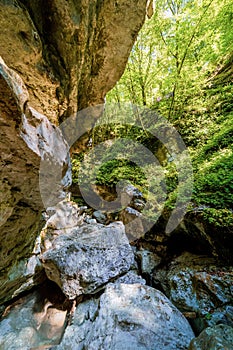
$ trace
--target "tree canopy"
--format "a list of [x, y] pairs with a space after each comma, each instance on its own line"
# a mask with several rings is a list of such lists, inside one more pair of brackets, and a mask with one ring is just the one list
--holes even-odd
[[109, 100], [118, 102], [131, 101], [136, 104], [157, 108], [164, 116], [174, 119], [179, 118], [186, 109], [198, 108], [205, 109], [205, 104], [195, 103], [194, 95], [200, 98], [211, 74], [216, 70], [220, 69], [225, 60], [233, 52], [233, 1], [225, 0], [157, 0], [154, 6], [154, 16], [147, 21], [140, 33], [132, 51], [124, 74], [116, 86], [108, 95]]
[[[157, 0], [154, 4], [154, 15], [148, 19], [139, 34], [128, 61], [124, 74], [114, 88], [107, 94], [107, 101], [122, 104], [130, 102], [138, 106], [144, 106], [168, 119], [180, 133], [192, 157], [195, 181], [192, 202], [192, 207], [203, 207], [207, 219], [221, 225], [233, 224], [232, 208], [233, 196], [233, 171], [232, 167], [233, 151], [232, 141], [233, 131], [233, 68], [233, 4], [231, 0]], [[93, 139], [97, 143], [110, 138], [125, 137], [130, 137], [140, 142], [157, 155], [161, 148], [152, 136], [125, 125], [116, 124], [115, 126], [97, 127], [93, 132]], [[98, 184], [113, 185], [120, 179], [127, 177], [137, 185], [145, 190], [146, 186], [143, 176], [131, 164], [117, 160], [104, 166], [98, 177]], [[172, 209], [176, 199], [176, 190], [178, 173], [174, 163], [168, 160], [168, 156], [163, 163], [166, 174], [168, 193], [166, 208]]]

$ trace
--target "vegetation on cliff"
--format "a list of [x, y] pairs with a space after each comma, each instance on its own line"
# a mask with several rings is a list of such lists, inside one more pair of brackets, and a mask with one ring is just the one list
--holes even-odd
[[[140, 33], [131, 53], [125, 72], [113, 90], [107, 95], [107, 102], [122, 104], [130, 102], [139, 106], [145, 106], [165, 117], [174, 125], [182, 137], [191, 155], [195, 180], [191, 208], [201, 208], [203, 215], [203, 219], [220, 226], [233, 226], [232, 204], [233, 200], [233, 149], [232, 145], [233, 127], [233, 70], [232, 66], [233, 60], [233, 3], [228, 0], [221, 1], [217, 0], [205, 1], [196, 0], [188, 1], [178, 0], [170, 1], [160, 0], [156, 2], [153, 17], [147, 21]], [[101, 167], [97, 179], [97, 184], [101, 185], [114, 186], [119, 180], [127, 178], [142, 190], [147, 188], [146, 179], [136, 165], [131, 162], [119, 159], [109, 161]], [[138, 141], [155, 153], [161, 147], [155, 139], [140, 129], [118, 124], [112, 126], [98, 127], [92, 132], [93, 148], [98, 142], [119, 137], [128, 137]], [[176, 199], [177, 173], [176, 166], [165, 157], [162, 161], [165, 170], [168, 195], [166, 206], [168, 210], [173, 208]], [[73, 160], [75, 172], [78, 168], [79, 161], [77, 157]], [[78, 181], [75, 175], [73, 181]]]

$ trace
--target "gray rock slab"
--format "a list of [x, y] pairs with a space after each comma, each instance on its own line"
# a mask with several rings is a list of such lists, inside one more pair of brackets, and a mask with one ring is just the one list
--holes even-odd
[[99, 211], [95, 211], [93, 212], [93, 216], [97, 221], [98, 222], [104, 224], [107, 222], [107, 218], [105, 214], [98, 210]]
[[181, 255], [172, 261], [168, 268], [162, 268], [154, 271], [153, 278], [155, 284], [160, 283], [165, 293], [174, 304], [182, 311], [195, 312], [196, 316], [192, 321], [192, 325], [199, 334], [205, 328], [209, 326], [213, 326], [219, 323], [224, 323], [233, 326], [233, 314], [232, 310], [233, 292], [233, 275], [231, 266], [223, 266], [217, 262], [215, 258], [211, 258], [204, 256], [196, 255], [186, 252]]
[[233, 348], [233, 328], [229, 326], [220, 324], [212, 328], [209, 327], [204, 330], [198, 337], [192, 340], [188, 349], [191, 350], [232, 350]]
[[133, 270], [131, 270], [124, 275], [118, 278], [113, 282], [115, 283], [132, 284], [140, 283], [139, 284], [145, 285], [146, 283], [146, 281], [139, 275], [138, 275], [137, 271]]
[[68, 298], [73, 299], [79, 295], [94, 293], [104, 286], [108, 282], [125, 273], [131, 269], [134, 265], [134, 255], [125, 233], [124, 226], [121, 222], [116, 222], [106, 226], [99, 224], [88, 224], [72, 229], [69, 233], [57, 236], [52, 243], [52, 247], [41, 256], [41, 259], [48, 278], [57, 283]]
[[92, 350], [158, 350], [187, 349], [194, 336], [192, 329], [186, 319], [162, 293], [150, 287], [139, 284], [109, 284], [106, 289], [100, 300], [92, 299], [81, 304], [77, 307], [73, 324], [67, 327], [60, 345], [52, 348], [55, 350], [81, 350], [85, 349]]

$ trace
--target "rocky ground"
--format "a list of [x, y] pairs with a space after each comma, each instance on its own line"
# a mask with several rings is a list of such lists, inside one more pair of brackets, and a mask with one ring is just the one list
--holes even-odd
[[[164, 252], [151, 248], [147, 241], [134, 242], [130, 244], [122, 221], [112, 221], [107, 214], [69, 201], [64, 200], [46, 214], [47, 222], [37, 241], [39, 267], [45, 270], [44, 282], [29, 293], [24, 294], [4, 306], [0, 328], [0, 349], [7, 349], [120, 349], [162, 349], [190, 349], [232, 349], [233, 329], [233, 284], [232, 267], [223, 265], [213, 257], [184, 252], [177, 256], [166, 257], [169, 261], [164, 260]], [[139, 200], [136, 195], [132, 202]]]
[[[183, 235], [166, 236], [163, 230], [148, 232], [144, 238], [139, 238], [144, 230], [140, 218], [146, 200], [133, 187], [127, 189], [133, 198], [129, 206], [116, 216], [77, 205], [66, 198], [47, 210], [42, 221], [41, 212], [45, 209], [40, 195], [55, 187], [63, 199], [66, 195], [63, 189], [70, 185], [71, 179], [69, 148], [60, 130], [49, 121], [57, 124], [77, 110], [102, 102], [106, 93], [116, 82], [123, 73], [128, 56], [137, 34], [145, 19], [147, 1], [118, 1], [88, 1], [56, 0], [45, 4], [42, 0], [36, 2], [8, 0], [1, 1], [0, 16], [1, 29], [0, 33], [1, 53], [4, 60], [0, 59], [0, 162], [1, 168], [0, 191], [0, 224], [1, 228], [0, 275], [0, 350], [59, 349], [131, 350], [140, 349], [172, 350], [179, 349], [232, 349], [233, 329], [233, 283], [232, 267], [217, 256], [231, 256], [231, 236], [217, 232], [213, 242], [197, 221], [193, 227], [183, 222]], [[43, 178], [44, 189], [41, 188], [41, 162], [56, 174], [59, 168], [62, 172], [52, 184]], [[137, 218], [137, 226], [132, 222]]]
[[[0, 292], [1, 299], [0, 346], [1, 350], [16, 349], [115, 349], [162, 349], [231, 349], [233, 324], [233, 281], [232, 266], [221, 259], [217, 259], [217, 253], [227, 252], [224, 239], [219, 249], [218, 240], [211, 241], [202, 229], [196, 230], [195, 245], [189, 230], [183, 228], [184, 234], [166, 235], [162, 229], [154, 229], [145, 233], [142, 213], [146, 201], [137, 189], [129, 185], [123, 190], [131, 200], [128, 207], [113, 215], [70, 202], [64, 190], [71, 182], [68, 146], [59, 130], [30, 106], [27, 90], [20, 77], [0, 60], [2, 102], [1, 106], [1, 131], [5, 141], [2, 145], [2, 174], [1, 191], [5, 194], [1, 198], [1, 276], [2, 284]], [[50, 206], [44, 214], [45, 225], [36, 240], [41, 224], [40, 213], [43, 207], [41, 197], [52, 203], [54, 199], [46, 195], [56, 188], [55, 206]], [[43, 166], [53, 169], [53, 179], [44, 177]]]

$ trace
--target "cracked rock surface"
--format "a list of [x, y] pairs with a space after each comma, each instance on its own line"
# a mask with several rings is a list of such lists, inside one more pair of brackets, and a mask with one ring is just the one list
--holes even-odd
[[76, 311], [74, 318], [73, 325], [67, 327], [62, 341], [59, 345], [52, 348], [54, 350], [69, 349], [80, 350], [84, 349], [95, 350], [107, 350], [111, 349], [118, 350], [140, 350], [161, 349], [165, 350], [178, 349], [187, 349], [190, 342], [194, 335], [190, 325], [184, 317], [171, 303], [162, 293], [150, 287], [139, 284], [109, 284], [100, 299], [92, 299], [79, 305]]
[[196, 332], [200, 333], [204, 328], [221, 323], [233, 326], [233, 307], [232, 303], [233, 299], [233, 279], [232, 266], [224, 266], [213, 257], [201, 256], [186, 252], [173, 260], [167, 267], [156, 269], [153, 274], [153, 279], [155, 283], [160, 285], [167, 296], [181, 311], [188, 312], [192, 312], [196, 315], [192, 320], [192, 324]]
[[134, 255], [125, 233], [124, 226], [121, 222], [116, 222], [106, 226], [99, 224], [85, 224], [81, 226], [70, 229], [70, 231], [60, 235], [53, 240], [51, 248], [46, 251], [41, 257], [42, 262], [48, 278], [55, 282], [59, 285], [63, 292], [70, 300], [82, 294], [87, 294], [94, 293], [106, 283], [130, 270], [134, 265]]
[[35, 109], [46, 115], [54, 122], [66, 118], [77, 111], [92, 105], [103, 103], [106, 93], [112, 88], [122, 75], [129, 55], [137, 34], [145, 20], [147, 0], [123, 0], [119, 1], [111, 0], [106, 1], [92, 0], [54, 0], [50, 1], [40, 0], [35, 1], [27, 0], [0, 0], [0, 38], [1, 54], [6, 63], [16, 70], [27, 84], [30, 98]]
[[211, 328], [210, 327], [205, 329], [198, 337], [192, 340], [188, 349], [191, 350], [220, 350], [224, 349], [227, 350], [231, 350], [232, 348], [233, 332], [233, 328], [229, 326], [221, 324]]

